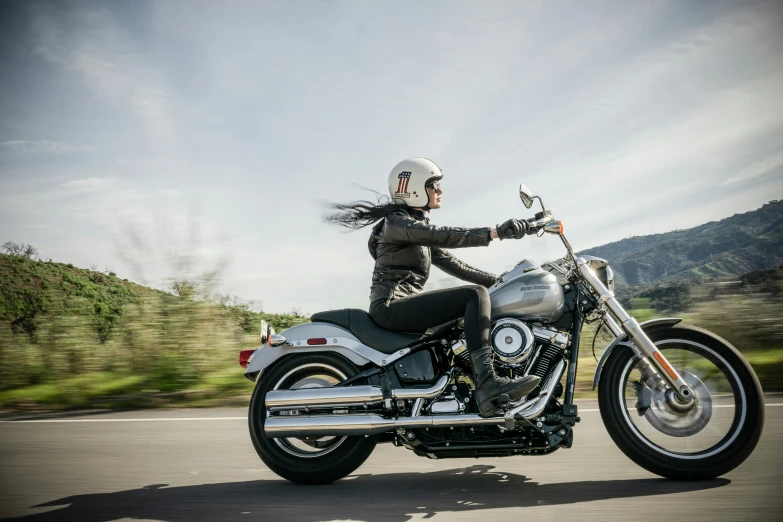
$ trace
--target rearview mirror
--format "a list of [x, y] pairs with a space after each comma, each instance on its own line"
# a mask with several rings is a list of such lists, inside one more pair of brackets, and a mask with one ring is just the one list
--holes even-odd
[[520, 199], [521, 199], [525, 207], [530, 209], [533, 203], [534, 196], [531, 190], [525, 185], [521, 183], [519, 190]]

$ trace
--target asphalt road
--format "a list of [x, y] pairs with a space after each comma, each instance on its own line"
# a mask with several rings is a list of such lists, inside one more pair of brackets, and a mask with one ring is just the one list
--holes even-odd
[[577, 427], [574, 447], [549, 456], [429, 461], [404, 449], [382, 444], [354, 476], [327, 486], [296, 486], [280, 479], [261, 464], [249, 440], [243, 409], [152, 411], [47, 419], [43, 422], [0, 422], [0, 517], [22, 517], [18, 520], [100, 522], [129, 519], [180, 522], [223, 520], [306, 521], [511, 520], [633, 520], [720, 521], [783, 520], [783, 451], [779, 445], [783, 429], [783, 397], [770, 397], [768, 402], [765, 432], [754, 454], [739, 468], [720, 479], [704, 482], [677, 482], [657, 478], [630, 462], [610, 441], [593, 402], [580, 402], [582, 421]]

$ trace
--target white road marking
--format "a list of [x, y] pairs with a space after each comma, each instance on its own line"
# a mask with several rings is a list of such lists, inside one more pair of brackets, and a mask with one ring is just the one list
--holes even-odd
[[[132, 418], [110, 419], [52, 419], [0, 421], [0, 423], [12, 424], [33, 423], [87, 423], [110, 422], [162, 422], [185, 421], [206, 421], [247, 420], [247, 417], [197, 417], [165, 418]], [[598, 412], [601, 410], [596, 409], [579, 409], [579, 413]], [[766, 407], [778, 407], [783, 406], [783, 403], [765, 404]], [[723, 408], [732, 407], [735, 405], [713, 405], [713, 408]]]
[[235, 420], [247, 420], [247, 417], [184, 417], [178, 418], [131, 418], [109, 419], [49, 419], [29, 420], [7, 421], [0, 421], [0, 423], [80, 423], [91, 422], [95, 423], [100, 422], [149, 422], [172, 421], [212, 421]]

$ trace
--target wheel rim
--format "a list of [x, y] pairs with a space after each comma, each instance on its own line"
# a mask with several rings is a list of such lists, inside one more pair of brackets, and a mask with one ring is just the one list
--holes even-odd
[[[281, 378], [272, 389], [299, 389], [323, 387], [329, 387], [347, 379], [346, 375], [338, 369], [327, 364], [316, 363], [312, 364], [306, 364], [293, 369]], [[329, 437], [277, 438], [272, 439], [282, 450], [294, 456], [302, 458], [310, 458], [321, 457], [337, 449], [348, 437]], [[302, 413], [299, 409], [289, 411], [279, 412], [280, 415], [298, 415]], [[264, 413], [266, 418], [270, 417], [270, 411], [265, 408]]]
[[683, 459], [696, 459], [707, 458], [719, 453], [731, 445], [736, 439], [744, 425], [747, 412], [747, 402], [746, 393], [736, 372], [720, 354], [705, 345], [684, 339], [669, 339], [658, 341], [656, 345], [687, 382], [697, 398], [693, 408], [678, 410], [678, 403], [666, 403], [673, 399], [657, 390], [650, 390], [651, 396], [650, 407], [640, 416], [636, 404], [642, 402], [640, 390], [641, 373], [638, 368], [639, 359], [635, 357], [630, 359], [623, 369], [617, 391], [619, 397], [624, 420], [640, 441], [652, 449], [667, 456]]

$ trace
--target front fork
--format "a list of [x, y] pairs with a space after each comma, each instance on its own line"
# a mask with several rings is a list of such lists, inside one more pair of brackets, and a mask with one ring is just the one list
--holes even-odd
[[[627, 313], [617, 300], [614, 295], [595, 274], [583, 258], [577, 258], [577, 265], [582, 276], [599, 294], [599, 304], [605, 304], [611, 313], [616, 317], [620, 324], [607, 315], [605, 319], [608, 326], [615, 336], [626, 334], [632, 339], [642, 357], [641, 366], [642, 370], [652, 371], [653, 368], [672, 389], [683, 403], [690, 403], [693, 399], [693, 393], [689, 386], [667, 360], [645, 333], [636, 320]], [[647, 379], [653, 375], [642, 375]]]

